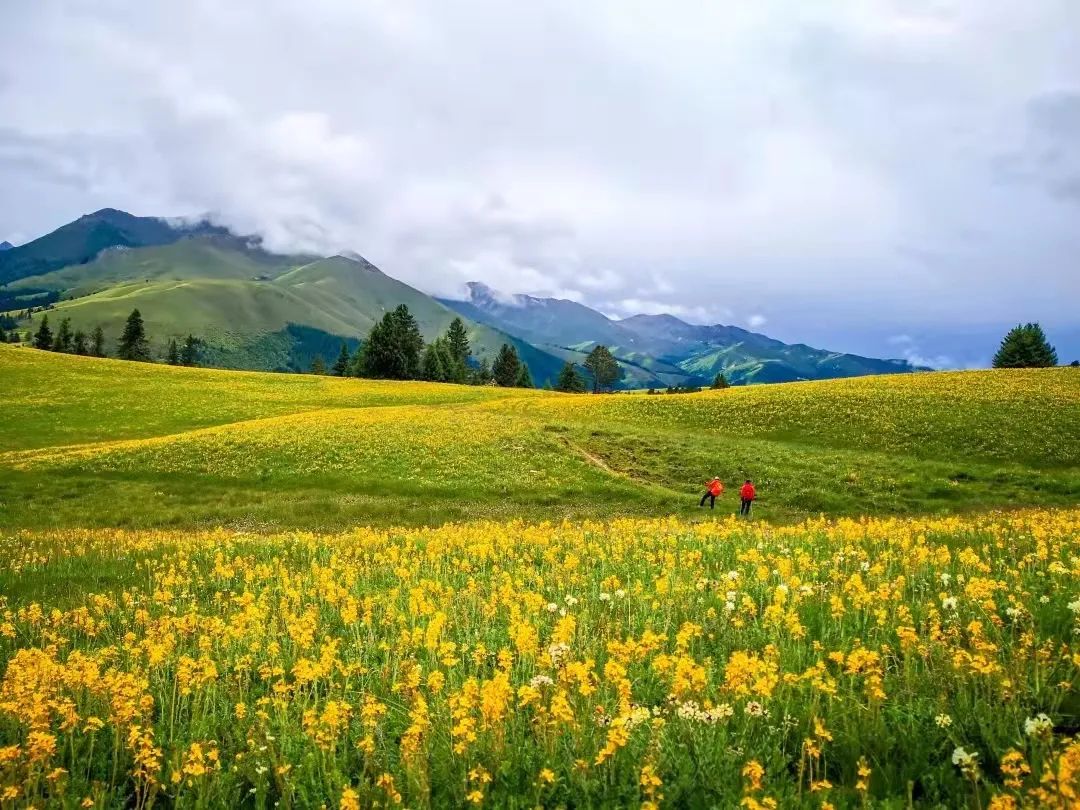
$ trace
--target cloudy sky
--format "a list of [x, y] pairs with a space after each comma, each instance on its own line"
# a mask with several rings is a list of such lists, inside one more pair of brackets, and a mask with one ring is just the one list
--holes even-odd
[[474, 278], [504, 290], [574, 298], [614, 315], [667, 311], [692, 320], [750, 326], [785, 340], [950, 365], [986, 363], [1003, 328], [1020, 320], [1041, 320], [1066, 361], [1080, 355], [1080, 6], [1076, 0], [777, 0], [462, 2], [394, 0], [189, 0], [179, 3], [96, 0], [4, 0], [0, 57], [0, 239], [24, 242], [84, 213], [109, 205], [141, 214], [180, 215], [209, 212], [236, 230], [259, 233], [277, 250], [359, 251], [389, 273], [432, 293], [452, 294]]

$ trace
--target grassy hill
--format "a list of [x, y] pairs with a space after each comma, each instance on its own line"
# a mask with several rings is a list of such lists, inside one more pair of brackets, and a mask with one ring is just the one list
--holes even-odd
[[[8, 286], [10, 290], [62, 290], [64, 298], [47, 314], [53, 322], [69, 316], [74, 328], [89, 331], [100, 325], [111, 343], [120, 333], [125, 319], [133, 308], [141, 309], [155, 352], [162, 353], [169, 339], [195, 333], [207, 343], [203, 360], [215, 366], [267, 370], [306, 369], [317, 353], [331, 360], [343, 340], [355, 342], [365, 336], [376, 321], [399, 304], [408, 305], [427, 340], [443, 333], [456, 314], [430, 297], [386, 275], [361, 258], [274, 255], [232, 235], [211, 234], [185, 237], [169, 244], [136, 249], [109, 248], [87, 263], [24, 278]], [[515, 344], [539, 385], [556, 378], [562, 361], [520, 340], [482, 324], [469, 324], [475, 357], [492, 361], [503, 343]], [[40, 314], [23, 324], [33, 330]]]
[[747, 476], [760, 484], [760, 514], [785, 520], [823, 512], [837, 514], [934, 512], [973, 508], [1076, 503], [1080, 487], [1080, 373], [1070, 369], [942, 373], [793, 384], [676, 396], [616, 395], [596, 397], [418, 383], [399, 383], [135, 365], [0, 346], [0, 372], [11, 393], [0, 416], [0, 499], [7, 507], [0, 520], [7, 524], [185, 525], [259, 521], [270, 525], [338, 527], [357, 522], [432, 523], [467, 518], [694, 514], [700, 482], [717, 473], [729, 487], [721, 515], [733, 509], [733, 489]]

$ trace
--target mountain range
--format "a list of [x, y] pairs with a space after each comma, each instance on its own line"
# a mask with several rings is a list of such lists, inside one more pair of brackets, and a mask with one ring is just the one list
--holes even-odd
[[388, 276], [360, 256], [281, 255], [265, 250], [257, 238], [243, 237], [204, 221], [173, 221], [105, 209], [85, 216], [27, 244], [0, 250], [0, 307], [27, 329], [42, 315], [25, 310], [52, 302], [52, 318], [70, 317], [73, 327], [88, 331], [100, 325], [110, 340], [118, 336], [128, 312], [139, 307], [158, 350], [171, 338], [194, 334], [205, 340], [205, 363], [226, 367], [268, 370], [304, 370], [316, 355], [332, 360], [343, 341], [353, 350], [383, 313], [402, 303], [415, 315], [426, 340], [441, 334], [457, 314], [466, 321], [476, 358], [491, 360], [504, 342], [514, 345], [539, 385], [554, 380], [565, 360], [580, 362], [594, 345], [607, 344], [622, 366], [621, 388], [707, 384], [720, 371], [733, 383], [770, 382], [915, 371], [905, 360], [881, 360], [787, 344], [734, 326], [689, 324], [671, 315], [638, 315], [619, 321], [574, 301], [501, 293], [477, 282], [469, 284], [464, 300], [437, 299]]

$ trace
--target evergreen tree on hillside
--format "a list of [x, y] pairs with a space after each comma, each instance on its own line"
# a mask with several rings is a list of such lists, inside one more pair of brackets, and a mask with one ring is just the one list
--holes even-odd
[[186, 338], [183, 345], [180, 350], [179, 359], [180, 364], [184, 366], [191, 367], [197, 366], [199, 361], [201, 342], [199, 339], [190, 334]]
[[53, 343], [53, 350], [58, 352], [71, 353], [73, 342], [73, 335], [70, 318], [66, 317], [61, 320], [60, 325]]
[[446, 335], [446, 348], [451, 362], [447, 369], [447, 377], [451, 382], [466, 383], [469, 368], [468, 364], [471, 348], [465, 325], [460, 317], [455, 317], [448, 329]]
[[102, 327], [100, 325], [95, 328], [91, 338], [90, 351], [92, 356], [97, 357], [105, 357], [105, 339]]
[[621, 370], [617, 362], [606, 346], [598, 345], [589, 353], [584, 362], [584, 366], [591, 373], [593, 380], [593, 389], [594, 393], [609, 389], [618, 380]]
[[491, 369], [494, 380], [500, 387], [515, 387], [520, 370], [520, 361], [514, 346], [503, 343]]
[[336, 376], [342, 377], [347, 375], [350, 364], [350, 356], [347, 344], [343, 342], [337, 359], [332, 367], [332, 373]]
[[470, 383], [474, 385], [490, 385], [493, 381], [492, 370], [487, 358], [483, 358], [470, 376]]
[[175, 366], [180, 365], [180, 350], [174, 337], [169, 342], [165, 358], [167, 364]]
[[533, 388], [534, 386], [532, 378], [527, 365], [521, 361], [517, 378], [514, 385], [519, 388]]
[[310, 369], [310, 373], [317, 375], [326, 375], [326, 365], [321, 355], [316, 355], [311, 364]]
[[993, 367], [998, 368], [1027, 368], [1056, 366], [1058, 362], [1056, 351], [1048, 342], [1044, 332], [1038, 323], [1028, 323], [1014, 328], [1003, 338], [999, 349], [993, 359]]
[[81, 330], [77, 330], [74, 335], [73, 344], [73, 352], [77, 355], [85, 356], [89, 353], [86, 334]]
[[362, 348], [362, 359], [358, 366], [361, 376], [386, 379], [415, 379], [419, 377], [424, 342], [416, 321], [405, 305], [399, 305], [396, 309], [385, 314], [380, 322], [374, 325]]
[[440, 349], [442, 341], [438, 339], [426, 347], [422, 361], [421, 375], [424, 380], [436, 382], [447, 382], [447, 370], [443, 361], [443, 353]]
[[134, 309], [127, 319], [124, 330], [118, 344], [117, 357], [124, 360], [139, 361], [145, 362], [150, 360], [150, 351], [141, 314], [138, 309]]
[[53, 345], [53, 337], [52, 332], [48, 325], [48, 319], [47, 315], [43, 315], [38, 329], [35, 333], [33, 339], [33, 347], [42, 350], [51, 350]]
[[729, 387], [729, 383], [722, 371], [716, 375], [711, 387], [714, 389], [725, 389]]
[[576, 365], [570, 362], [566, 362], [563, 367], [559, 375], [555, 388], [558, 391], [570, 393], [583, 393], [586, 389], [586, 382], [577, 370]]

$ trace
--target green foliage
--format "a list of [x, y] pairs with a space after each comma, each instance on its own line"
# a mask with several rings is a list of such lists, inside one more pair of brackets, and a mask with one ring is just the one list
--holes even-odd
[[1006, 335], [993, 359], [993, 367], [998, 368], [1036, 368], [1057, 366], [1058, 360], [1056, 351], [1049, 343], [1044, 332], [1038, 323], [1027, 323], [1013, 328]]
[[99, 325], [93, 331], [90, 344], [90, 355], [97, 357], [105, 357], [105, 339], [102, 327]]
[[53, 350], [65, 353], [71, 353], [73, 345], [73, 335], [70, 318], [66, 317], [62, 319], [53, 344]]
[[447, 382], [448, 374], [444, 360], [448, 355], [443, 347], [441, 338], [426, 346], [422, 361], [422, 379], [434, 382]]
[[38, 349], [45, 350], [51, 350], [53, 347], [53, 335], [48, 323], [48, 315], [42, 315], [41, 322], [33, 338], [33, 346]]
[[118, 359], [133, 361], [147, 361], [151, 359], [149, 346], [142, 317], [137, 307], [129, 315], [122, 334], [118, 344], [117, 355]]
[[84, 356], [89, 353], [86, 334], [81, 330], [77, 330], [74, 335], [73, 344], [73, 353]]
[[407, 380], [419, 378], [421, 359], [424, 343], [416, 321], [406, 305], [402, 304], [384, 315], [381, 321], [372, 328], [362, 348], [357, 365], [361, 376], [370, 378]]
[[325, 375], [327, 371], [325, 363], [322, 357], [317, 355], [312, 362], [310, 369], [310, 373], [317, 375]]
[[347, 375], [351, 360], [347, 344], [343, 342], [338, 356], [332, 367], [332, 373], [336, 376], [342, 377]]
[[180, 365], [180, 351], [175, 338], [169, 340], [169, 342], [165, 358], [165, 362], [169, 365], [175, 366]]
[[191, 367], [198, 365], [200, 355], [201, 341], [197, 338], [190, 334], [186, 337], [180, 352], [180, 364], [184, 366]]
[[526, 364], [522, 362], [519, 367], [519, 370], [517, 378], [515, 382], [515, 387], [522, 388], [533, 388], [534, 384], [528, 368]]
[[593, 389], [594, 393], [610, 389], [618, 379], [621, 372], [617, 361], [606, 346], [598, 345], [589, 353], [584, 362], [584, 366], [591, 373], [593, 380]]
[[728, 381], [724, 373], [720, 372], [715, 377], [711, 386], [714, 389], [725, 389], [729, 387]]
[[555, 390], [570, 393], [581, 393], [586, 391], [586, 383], [584, 379], [577, 370], [576, 365], [568, 361], [562, 368], [555, 386]]
[[492, 370], [487, 358], [483, 358], [478, 365], [473, 371], [470, 377], [471, 384], [476, 385], [490, 385], [494, 380]]
[[519, 377], [521, 365], [515, 348], [507, 344], [503, 344], [492, 366], [492, 375], [496, 384], [505, 387], [514, 387], [517, 383]]
[[447, 366], [447, 377], [450, 382], [463, 383], [467, 381], [469, 370], [469, 360], [471, 352], [470, 342], [464, 323], [460, 317], [455, 317], [448, 328], [445, 339], [449, 362]]

